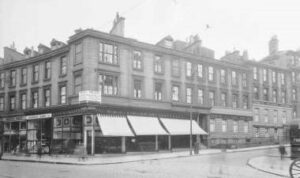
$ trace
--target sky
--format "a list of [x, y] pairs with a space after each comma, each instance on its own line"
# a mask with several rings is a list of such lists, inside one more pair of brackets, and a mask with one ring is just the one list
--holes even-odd
[[279, 42], [279, 50], [285, 50], [290, 49], [295, 50], [300, 49], [300, 0], [228, 0], [224, 1], [220, 0], [122, 0], [30, 0], [0, 0], [0, 57], [3, 57], [3, 47], [9, 46], [14, 42], [18, 51], [23, 52], [25, 47], [33, 47], [37, 50], [37, 46], [41, 43], [49, 46], [50, 41], [54, 38], [61, 41], [67, 42], [68, 38], [74, 34], [74, 30], [80, 28], [84, 29], [91, 28], [108, 33], [111, 28], [113, 20], [118, 11], [125, 19], [125, 37], [133, 38], [148, 43], [154, 44], [164, 37], [170, 35], [176, 40], [186, 40], [188, 36], [198, 34], [202, 41], [203, 46], [207, 47], [214, 50], [217, 59], [223, 56], [226, 51], [241, 50], [239, 51], [247, 50], [250, 58], [259, 60], [268, 54], [268, 42], [272, 36], [277, 35]]

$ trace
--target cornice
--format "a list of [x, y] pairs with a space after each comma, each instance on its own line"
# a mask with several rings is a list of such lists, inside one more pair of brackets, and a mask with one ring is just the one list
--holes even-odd
[[25, 59], [1, 65], [0, 66], [0, 70], [6, 70], [12, 68], [14, 68], [30, 64], [46, 60], [50, 58], [55, 56], [60, 55], [69, 51], [69, 45], [65, 45], [67, 46], [64, 46], [55, 50], [50, 51], [46, 53], [40, 55]]

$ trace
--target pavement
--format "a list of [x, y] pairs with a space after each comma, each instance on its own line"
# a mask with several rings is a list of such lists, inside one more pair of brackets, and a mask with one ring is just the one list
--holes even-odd
[[[172, 152], [168, 151], [150, 152], [132, 152], [120, 154], [100, 154], [98, 155], [81, 157], [72, 155], [44, 155], [40, 156], [32, 154], [31, 156], [11, 154], [7, 153], [3, 154], [2, 160], [15, 161], [39, 162], [45, 163], [62, 164], [87, 165], [113, 164], [130, 162], [150, 160], [163, 159], [185, 157], [191, 156], [189, 151], [190, 150], [184, 150], [173, 150]], [[224, 153], [224, 151], [229, 153], [234, 152], [248, 151], [261, 149], [276, 148], [279, 146], [277, 145], [271, 145], [269, 146], [264, 146], [244, 148], [223, 150], [219, 149], [205, 149], [199, 150], [199, 154], [193, 154], [192, 156], [199, 156], [204, 155]]]
[[248, 160], [248, 164], [249, 166], [261, 171], [272, 174], [277, 175], [283, 177], [289, 177], [289, 167], [291, 164], [293, 160], [290, 157], [290, 150], [288, 145], [286, 148], [287, 153], [281, 161], [281, 159], [279, 155], [268, 155], [256, 157], [252, 158]]

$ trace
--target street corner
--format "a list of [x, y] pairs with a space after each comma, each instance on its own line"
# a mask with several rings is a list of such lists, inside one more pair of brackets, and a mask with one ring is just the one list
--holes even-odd
[[281, 160], [279, 156], [260, 156], [258, 157], [250, 158], [247, 163], [248, 165], [249, 166], [260, 171], [276, 175], [284, 177], [289, 177], [289, 166], [292, 162], [293, 161], [289, 158], [287, 158], [287, 157]]

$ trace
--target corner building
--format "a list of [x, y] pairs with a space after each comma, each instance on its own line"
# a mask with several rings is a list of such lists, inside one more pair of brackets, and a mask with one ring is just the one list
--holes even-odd
[[[245, 146], [252, 142], [253, 130], [253, 116], [252, 69], [245, 65], [237, 64], [224, 60], [215, 60], [214, 51], [202, 46], [201, 41], [198, 36], [191, 36], [188, 42], [176, 40], [169, 36], [165, 37], [155, 45], [150, 44], [124, 37], [124, 18], [117, 15], [110, 33], [106, 33], [90, 29], [76, 31], [69, 39], [68, 44], [52, 39], [50, 47], [40, 44], [37, 51], [27, 48], [21, 53], [17, 52], [13, 46], [4, 48], [4, 58], [0, 67], [0, 108], [1, 120], [4, 124], [4, 132], [2, 139], [5, 152], [29, 153], [76, 154], [82, 148], [89, 154], [95, 154], [119, 152], [138, 151], [168, 150], [185, 147], [189, 147], [190, 117], [192, 118], [192, 143], [201, 143], [201, 147], [218, 147], [224, 145], [234, 145]], [[79, 94], [83, 91], [89, 91], [101, 93], [101, 102], [93, 101], [79, 102]]]

